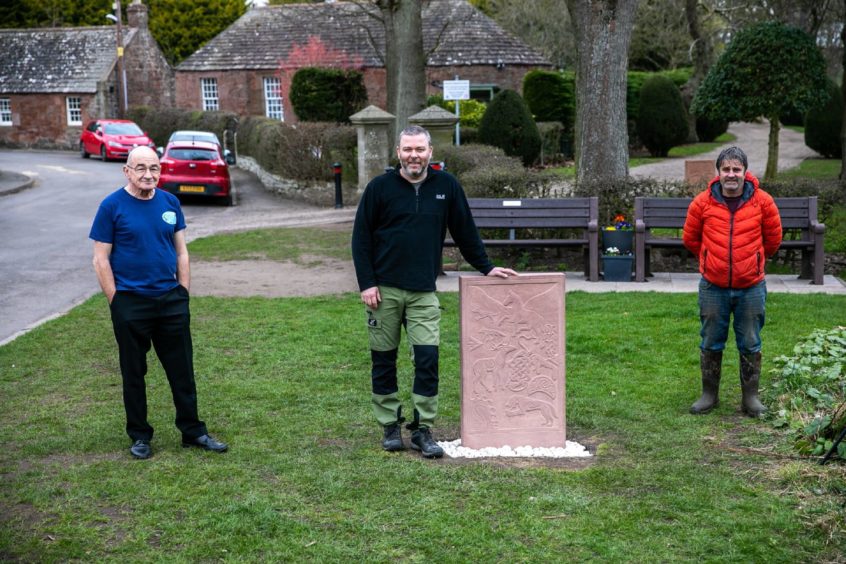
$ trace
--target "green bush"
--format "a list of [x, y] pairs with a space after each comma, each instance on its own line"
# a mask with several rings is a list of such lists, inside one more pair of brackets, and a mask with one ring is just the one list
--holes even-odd
[[700, 142], [712, 142], [728, 130], [729, 122], [725, 120], [708, 118], [709, 117], [699, 116], [696, 119], [696, 129], [697, 137]]
[[828, 84], [829, 99], [824, 105], [811, 108], [805, 116], [805, 145], [827, 158], [841, 158], [842, 145], [840, 136], [843, 112], [843, 102], [840, 87], [829, 79]]
[[[459, 111], [459, 122], [461, 126], [474, 127], [478, 127], [481, 120], [487, 107], [485, 103], [474, 99], [460, 100]], [[442, 96], [438, 95], [432, 95], [427, 98], [426, 107], [434, 105], [438, 106], [454, 114], [455, 112], [455, 101], [451, 100], [444, 100]]]
[[172, 133], [177, 130], [193, 130], [210, 131], [216, 134], [223, 142], [228, 132], [229, 136], [225, 141], [232, 141], [232, 133], [237, 130], [239, 118], [236, 114], [227, 112], [208, 112], [170, 108], [154, 108], [143, 106], [129, 108], [127, 118], [137, 123], [153, 140], [157, 146], [164, 146]]
[[468, 197], [487, 198], [533, 198], [549, 196], [549, 189], [556, 177], [548, 173], [531, 170], [527, 170], [522, 167], [483, 166], [463, 173], [459, 179]]
[[649, 178], [639, 179], [631, 178], [612, 181], [590, 182], [583, 182], [574, 187], [572, 196], [582, 197], [597, 196], [599, 203], [599, 221], [600, 227], [614, 225], [614, 217], [618, 214], [623, 214], [629, 222], [633, 224], [634, 212], [634, 199], [639, 196], [652, 197], [689, 197], [694, 195], [700, 190], [691, 188], [684, 180], [674, 181], [662, 181]]
[[540, 134], [525, 102], [515, 90], [503, 90], [495, 96], [489, 105], [483, 117], [479, 127], [479, 138], [481, 142], [498, 147], [504, 150], [506, 154], [513, 156], [520, 156], [524, 165], [529, 166], [537, 159], [540, 153], [541, 143]]
[[639, 139], [648, 150], [653, 157], [666, 157], [671, 148], [684, 142], [687, 138], [688, 133], [687, 114], [678, 87], [669, 79], [660, 75], [655, 75], [648, 78], [643, 84], [640, 96], [639, 114], [637, 121], [637, 130]]
[[575, 94], [575, 78], [573, 73], [569, 73], [538, 70], [532, 70], [527, 73], [523, 80], [523, 97], [536, 121], [541, 122], [559, 122], [566, 128], [573, 128], [574, 122], [576, 105]]
[[506, 155], [502, 149], [493, 146], [480, 144], [462, 144], [461, 146], [435, 147], [433, 159], [444, 161], [449, 172], [460, 178], [466, 173], [473, 170], [486, 167], [507, 168], [522, 171], [524, 168], [519, 158]]
[[329, 68], [305, 67], [296, 72], [292, 80], [289, 96], [292, 106], [300, 121], [348, 123], [350, 116], [366, 106], [367, 96], [362, 73], [358, 71]]
[[[773, 406], [769, 413], [775, 428], [788, 428], [795, 433], [794, 449], [805, 455], [820, 456], [832, 448], [834, 440], [846, 423], [846, 365], [842, 362], [846, 354], [846, 327], [836, 327], [829, 330], [818, 329], [795, 346], [793, 356], [779, 356], [774, 359], [777, 368], [773, 369], [771, 383], [762, 393]], [[838, 453], [841, 458], [846, 458], [846, 441], [839, 444]]]

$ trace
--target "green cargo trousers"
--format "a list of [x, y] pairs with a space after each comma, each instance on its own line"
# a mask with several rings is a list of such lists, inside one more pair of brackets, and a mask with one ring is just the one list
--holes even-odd
[[414, 420], [407, 428], [432, 427], [437, 414], [438, 400], [438, 361], [440, 305], [435, 292], [415, 292], [380, 285], [381, 302], [376, 309], [366, 308], [367, 322], [372, 363], [372, 401], [377, 421], [384, 426], [402, 422], [402, 409], [398, 394], [397, 369], [397, 353], [401, 336], [401, 329], [404, 324], [414, 363], [414, 380], [412, 390], [412, 399], [414, 410]]

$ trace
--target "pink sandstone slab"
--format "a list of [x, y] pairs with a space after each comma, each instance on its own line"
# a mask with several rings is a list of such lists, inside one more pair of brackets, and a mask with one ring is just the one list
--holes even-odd
[[710, 160], [685, 160], [685, 181], [692, 186], [699, 186], [704, 188], [711, 179], [716, 175], [714, 162]]
[[473, 449], [505, 446], [566, 447], [565, 394], [565, 275], [561, 273], [549, 274], [526, 274], [505, 279], [474, 276], [460, 276], [459, 283], [461, 350], [461, 445]]

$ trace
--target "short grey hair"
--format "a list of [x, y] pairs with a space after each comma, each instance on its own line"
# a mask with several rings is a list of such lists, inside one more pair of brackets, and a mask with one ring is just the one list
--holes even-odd
[[747, 156], [743, 150], [735, 146], [731, 146], [722, 151], [717, 158], [716, 165], [717, 170], [719, 170], [724, 161], [731, 160], [739, 161], [743, 166], [744, 170], [748, 170], [748, 160]]
[[432, 146], [431, 135], [426, 129], [421, 126], [417, 125], [409, 125], [401, 131], [397, 139], [397, 145], [399, 148], [402, 136], [410, 136], [425, 135], [427, 142], [428, 146]]

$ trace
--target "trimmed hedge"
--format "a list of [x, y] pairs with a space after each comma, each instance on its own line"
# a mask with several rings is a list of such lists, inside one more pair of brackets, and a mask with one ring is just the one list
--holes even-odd
[[688, 135], [687, 113], [678, 88], [669, 78], [661, 75], [655, 75], [649, 77], [643, 84], [640, 97], [640, 102], [637, 123], [637, 131], [639, 139], [654, 157], [666, 157], [671, 148], [684, 142]]
[[506, 154], [513, 156], [520, 156], [524, 165], [529, 166], [538, 158], [541, 148], [541, 139], [537, 127], [525, 102], [517, 92], [512, 90], [504, 90], [497, 94], [488, 106], [479, 126], [478, 134], [481, 142], [498, 147], [504, 150]]
[[329, 68], [307, 67], [299, 70], [293, 76], [289, 97], [294, 110], [300, 121], [349, 123], [349, 117], [367, 105], [367, 93], [364, 84], [363, 75], [360, 71]]
[[842, 145], [840, 136], [843, 111], [843, 103], [840, 87], [833, 81], [829, 79], [828, 84], [829, 99], [827, 103], [821, 106], [809, 109], [805, 117], [804, 137], [806, 145], [826, 158], [841, 158]]
[[292, 125], [261, 116], [249, 116], [241, 118], [234, 114], [223, 112], [208, 112], [173, 109], [155, 109], [147, 107], [135, 107], [130, 109], [128, 119], [132, 119], [145, 131], [149, 133], [158, 146], [163, 146], [173, 131], [185, 129], [215, 132], [223, 142], [225, 135], [230, 149], [236, 148], [233, 141], [237, 139], [237, 152], [252, 157], [264, 170], [282, 177], [302, 181], [318, 180], [331, 181], [334, 177], [332, 166], [333, 162], [341, 162], [343, 169], [343, 182], [357, 184], [357, 139], [355, 127], [331, 123], [303, 123]]

